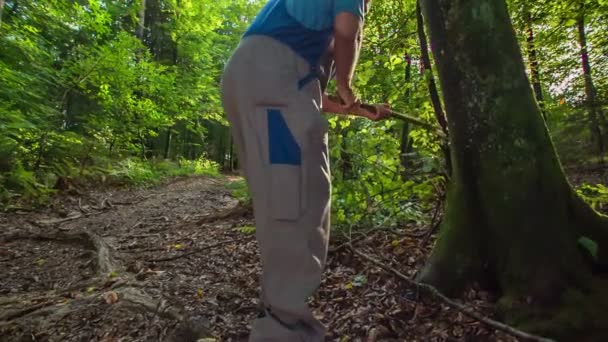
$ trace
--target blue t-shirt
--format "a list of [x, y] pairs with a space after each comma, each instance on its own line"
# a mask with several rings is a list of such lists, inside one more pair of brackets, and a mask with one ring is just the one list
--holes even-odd
[[270, 0], [261, 11], [244, 35], [263, 35], [271, 37], [289, 46], [299, 55], [306, 59], [313, 68], [317, 68], [320, 62], [321, 57], [328, 47], [333, 37], [333, 31], [334, 19], [337, 14], [344, 12], [350, 12], [364, 19], [364, 6], [365, 0]]

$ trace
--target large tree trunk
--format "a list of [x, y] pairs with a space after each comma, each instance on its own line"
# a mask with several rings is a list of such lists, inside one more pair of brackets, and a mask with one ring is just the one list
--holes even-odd
[[[580, 300], [595, 287], [590, 265], [580, 247], [579, 239], [584, 236], [594, 240], [598, 247], [597, 260], [605, 263], [608, 240], [607, 219], [595, 213], [574, 194], [565, 176], [534, 98], [504, 0], [423, 0], [422, 4], [441, 83], [449, 127], [453, 170], [441, 232], [432, 254], [420, 277], [421, 281], [434, 285], [448, 293], [455, 294], [470, 282], [494, 285], [502, 295], [500, 306], [511, 322], [550, 336], [564, 336], [572, 330], [598, 321], [591, 313], [580, 320], [585, 323], [575, 327], [567, 313], [559, 316], [532, 316], [551, 304], [565, 310], [582, 305]], [[593, 329], [607, 329], [601, 323]], [[525, 325], [532, 320], [536, 325]]]
[[597, 146], [599, 153], [602, 157], [605, 149], [602, 128], [606, 129], [605, 124], [605, 119], [604, 114], [597, 102], [596, 91], [592, 76], [589, 60], [585, 27], [585, 22], [584, 7], [582, 7], [581, 12], [577, 20], [578, 41], [580, 48], [581, 61], [584, 78], [586, 102], [589, 114], [589, 121], [592, 138], [592, 142]]

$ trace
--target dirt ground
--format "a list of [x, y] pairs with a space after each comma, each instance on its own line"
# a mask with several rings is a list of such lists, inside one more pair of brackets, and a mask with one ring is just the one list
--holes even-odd
[[[236, 178], [195, 177], [177, 180], [155, 188], [143, 190], [113, 190], [58, 197], [50, 208], [36, 211], [17, 211], [0, 215], [0, 341], [195, 341], [203, 336], [214, 337], [216, 341], [246, 341], [250, 324], [257, 314], [259, 289], [257, 279], [260, 267], [255, 239], [247, 227], [253, 226], [251, 212], [232, 197], [226, 185]], [[418, 296], [416, 290], [389, 273], [366, 262], [343, 246], [343, 240], [332, 239], [326, 276], [311, 304], [328, 328], [327, 341], [515, 341], [434, 300]], [[429, 227], [406, 227], [399, 230], [377, 230], [356, 239], [356, 249], [395, 267], [408, 276], [413, 276], [425, 261], [433, 241], [422, 237]], [[470, 288], [462, 300], [486, 316], [493, 317], [493, 298], [487, 293]]]

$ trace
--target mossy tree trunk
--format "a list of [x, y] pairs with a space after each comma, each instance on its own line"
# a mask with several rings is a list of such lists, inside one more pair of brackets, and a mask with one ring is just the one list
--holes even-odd
[[[593, 240], [597, 245], [596, 262], [605, 262], [608, 245], [608, 221], [590, 208], [574, 193], [565, 176], [525, 73], [525, 67], [504, 0], [420, 0], [429, 31], [432, 51], [436, 60], [449, 126], [451, 148], [452, 174], [441, 233], [431, 256], [420, 277], [421, 281], [434, 285], [446, 293], [455, 294], [468, 283], [477, 282], [495, 285], [502, 295], [501, 306], [507, 314], [517, 312], [520, 317], [508, 316], [509, 321], [549, 335], [561, 336], [583, 327], [567, 322], [556, 328], [550, 324], [566, 307], [577, 306], [582, 295], [597, 287], [589, 260], [578, 242], [583, 236]], [[604, 324], [597, 323], [593, 328], [602, 329]], [[526, 326], [533, 320], [536, 326]], [[589, 325], [595, 317], [589, 317]]]

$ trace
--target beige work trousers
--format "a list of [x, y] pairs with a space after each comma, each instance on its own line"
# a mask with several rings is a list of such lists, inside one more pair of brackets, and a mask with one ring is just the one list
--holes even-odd
[[327, 122], [320, 114], [321, 96], [319, 81], [315, 79], [303, 85], [298, 82], [311, 73], [308, 63], [280, 42], [265, 36], [251, 36], [243, 39], [226, 66], [222, 81], [222, 101], [230, 123], [239, 159], [252, 196], [256, 226], [256, 236], [259, 242], [262, 265], [261, 286], [265, 315], [254, 322], [249, 341], [324, 341], [325, 328], [313, 315], [306, 302], [320, 284], [328, 248], [330, 212], [330, 175], [327, 142]]

